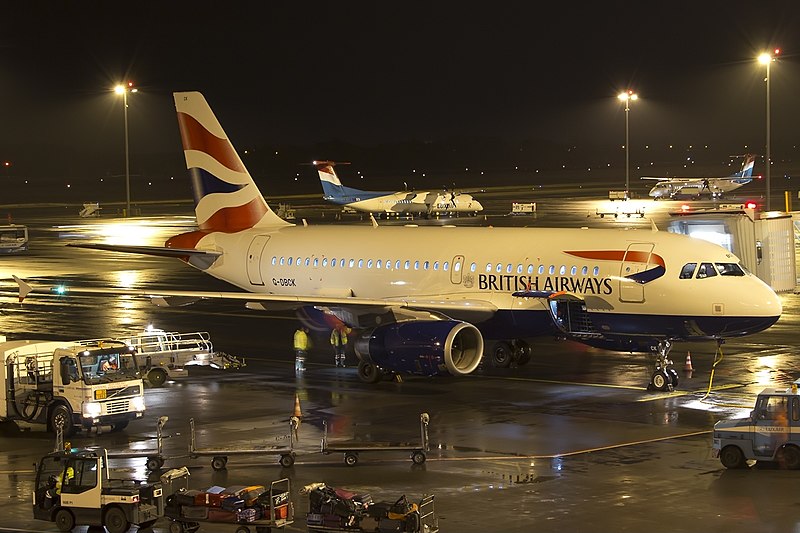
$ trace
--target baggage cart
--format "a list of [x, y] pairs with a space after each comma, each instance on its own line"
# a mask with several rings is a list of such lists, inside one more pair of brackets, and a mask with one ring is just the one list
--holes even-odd
[[107, 455], [109, 459], [125, 459], [146, 458], [145, 466], [148, 471], [153, 471], [160, 470], [167, 459], [175, 459], [188, 457], [187, 455], [166, 457], [163, 453], [163, 440], [162, 429], [168, 420], [168, 416], [161, 416], [158, 421], [157, 426], [156, 445], [156, 449], [131, 449], [124, 451], [108, 451]]
[[188, 506], [192, 512], [187, 512], [187, 506], [177, 502], [177, 498], [169, 497], [165, 509], [165, 516], [171, 520], [168, 529], [170, 533], [192, 533], [198, 530], [203, 523], [230, 524], [230, 532], [241, 533], [269, 533], [274, 529], [286, 527], [294, 522], [294, 509], [291, 500], [291, 484], [289, 479], [284, 478], [271, 482], [268, 491], [264, 494], [268, 496], [268, 503], [261, 504], [261, 517], [254, 519], [243, 519], [244, 513], [234, 513], [236, 518], [232, 521], [219, 519], [220, 514], [227, 516], [223, 513], [213, 513], [220, 507], [209, 506], [205, 509], [206, 513], [196, 513], [203, 510], [203, 506]]
[[429, 415], [425, 413], [420, 413], [420, 443], [402, 443], [359, 441], [343, 441], [329, 442], [327, 436], [327, 422], [323, 420], [323, 435], [321, 445], [322, 454], [342, 453], [345, 464], [349, 466], [355, 466], [358, 462], [360, 452], [386, 451], [411, 451], [410, 458], [415, 465], [423, 464], [426, 460], [426, 453], [429, 449], [428, 433]]
[[193, 418], [190, 419], [190, 431], [189, 458], [196, 459], [202, 457], [212, 457], [211, 465], [213, 469], [217, 471], [226, 469], [227, 461], [230, 456], [249, 455], [280, 455], [279, 464], [286, 469], [294, 465], [296, 455], [293, 448], [294, 446], [295, 435], [300, 421], [295, 417], [290, 417], [289, 443], [288, 447], [262, 446], [251, 448], [232, 448], [228, 449], [222, 448], [217, 449], [205, 448], [197, 448], [196, 441], [195, 427]]

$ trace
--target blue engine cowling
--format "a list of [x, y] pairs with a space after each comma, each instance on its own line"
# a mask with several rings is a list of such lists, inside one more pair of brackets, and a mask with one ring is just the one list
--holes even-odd
[[483, 352], [483, 338], [479, 330], [471, 324], [464, 322], [451, 320], [431, 321], [413, 320], [389, 324], [364, 332], [356, 338], [354, 348], [358, 356], [365, 362], [370, 362], [386, 371], [430, 376], [437, 375], [466, 375], [475, 370], [480, 363]]

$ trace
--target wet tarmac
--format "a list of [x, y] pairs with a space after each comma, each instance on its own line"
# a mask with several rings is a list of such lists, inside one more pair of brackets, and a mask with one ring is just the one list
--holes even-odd
[[[565, 341], [538, 339], [533, 346], [533, 361], [521, 368], [497, 369], [485, 364], [469, 377], [454, 379], [409, 378], [369, 385], [356, 378], [354, 354], [347, 355], [351, 368], [336, 368], [326, 333], [313, 333], [307, 373], [299, 379], [294, 376], [292, 334], [298, 323], [293, 315], [251, 312], [236, 304], [203, 302], [187, 308], [162, 309], [135, 298], [31, 297], [19, 305], [9, 283], [1, 283], [6, 295], [0, 301], [0, 332], [10, 338], [94, 338], [135, 332], [149, 324], [177, 332], [209, 331], [217, 349], [246, 358], [247, 367], [236, 371], [192, 370], [190, 377], [146, 390], [147, 415], [123, 431], [72, 437], [73, 446], [103, 446], [113, 451], [153, 448], [158, 417], [169, 416], [164, 432], [165, 468], [189, 466], [191, 487], [261, 484], [285, 476], [291, 480], [298, 519], [287, 531], [306, 531], [303, 519], [309, 501], [297, 493], [302, 485], [319, 481], [393, 501], [403, 494], [414, 499], [433, 493], [441, 531], [544, 531], [785, 532], [800, 529], [794, 490], [799, 472], [759, 466], [740, 471], [726, 471], [712, 455], [710, 430], [716, 420], [748, 413], [755, 394], [766, 386], [786, 385], [799, 376], [796, 351], [800, 300], [796, 294], [782, 294], [784, 313], [777, 325], [759, 334], [723, 344], [724, 359], [711, 374], [716, 347], [713, 343], [677, 344], [671, 354], [682, 379], [675, 393], [648, 392], [649, 363], [645, 355], [608, 352]], [[134, 287], [149, 286], [207, 290], [229, 288], [174, 260], [131, 256], [64, 247], [77, 240], [157, 245], [193, 223], [189, 204], [142, 206], [141, 218], [80, 220], [75, 206], [12, 208], [14, 219], [31, 227], [31, 250], [26, 256], [0, 257], [0, 281], [16, 275], [39, 282]], [[663, 228], [676, 202], [643, 202], [649, 217], [599, 217], [596, 211], [609, 208], [595, 189], [565, 201], [556, 187], [547, 192], [512, 189], [476, 194], [486, 208], [486, 217], [413, 222], [462, 224], [651, 227], [651, 219]], [[22, 431], [0, 423], [0, 529], [11, 531], [59, 531], [54, 525], [31, 518], [32, 463], [55, 446], [52, 436], [36, 428]], [[213, 471], [209, 458], [187, 459], [190, 417], [196, 420], [198, 447], [252, 448], [257, 445], [284, 446], [296, 397], [303, 411], [295, 466], [282, 469], [275, 455], [230, 457], [227, 470]], [[424, 464], [414, 466], [407, 452], [364, 452], [355, 468], [344, 465], [342, 455], [319, 453], [324, 421], [330, 438], [412, 442], [419, 439], [419, 415], [429, 412], [431, 449]], [[337, 211], [297, 197], [298, 215], [314, 223], [331, 223]], [[114, 460], [119, 476], [141, 478], [149, 476], [142, 459]], [[511, 201], [537, 201], [537, 216], [507, 217]], [[204, 523], [201, 531], [233, 533], [236, 526]], [[159, 520], [154, 531], [167, 532], [168, 520]], [[690, 353], [693, 372], [683, 370]], [[359, 222], [353, 215], [338, 223]]]

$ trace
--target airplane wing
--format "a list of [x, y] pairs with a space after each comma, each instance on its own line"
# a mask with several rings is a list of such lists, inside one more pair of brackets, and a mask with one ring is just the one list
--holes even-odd
[[284, 295], [227, 291], [205, 291], [155, 290], [112, 288], [93, 288], [89, 287], [69, 288], [62, 286], [42, 286], [29, 283], [16, 276], [12, 276], [19, 288], [19, 301], [22, 302], [29, 293], [61, 296], [68, 294], [126, 295], [150, 299], [156, 306], [167, 307], [181, 306], [208, 299], [221, 299], [245, 301], [249, 309], [270, 309], [269, 303], [278, 304], [283, 310], [307, 306], [347, 306], [420, 309], [442, 312], [473, 312], [494, 314], [497, 310], [497, 306], [487, 300], [456, 298], [444, 295], [439, 297], [433, 296], [418, 298], [389, 298], [379, 299], [337, 296], [311, 295]]

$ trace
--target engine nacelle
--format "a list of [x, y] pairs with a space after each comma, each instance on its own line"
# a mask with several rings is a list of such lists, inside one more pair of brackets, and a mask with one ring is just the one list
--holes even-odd
[[474, 371], [480, 363], [483, 352], [484, 343], [480, 331], [473, 325], [465, 322], [450, 320], [433, 321], [412, 320], [384, 325], [365, 332], [356, 338], [354, 348], [360, 358], [388, 371], [430, 376], [437, 375], [465, 375]]

